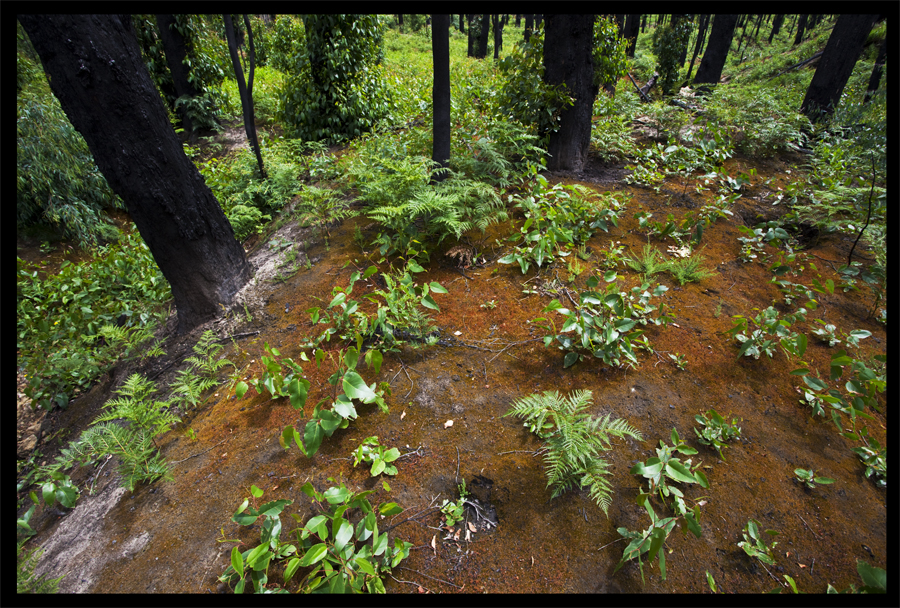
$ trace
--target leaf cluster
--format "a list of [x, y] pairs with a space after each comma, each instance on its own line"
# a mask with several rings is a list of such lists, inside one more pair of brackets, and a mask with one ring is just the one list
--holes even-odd
[[523, 425], [543, 440], [545, 452], [544, 459], [548, 486], [553, 488], [552, 499], [574, 486], [588, 488], [590, 496], [606, 514], [611, 503], [612, 488], [606, 478], [609, 473], [607, 462], [601, 457], [602, 453], [612, 449], [611, 437], [622, 438], [626, 435], [642, 441], [641, 433], [623, 419], [612, 419], [608, 413], [605, 417], [594, 418], [585, 411], [591, 403], [591, 390], [579, 390], [566, 397], [561, 397], [557, 391], [545, 391], [542, 395], [534, 394], [517, 400], [504, 416], [514, 415], [524, 420]]
[[365, 439], [353, 453], [354, 460], [353, 467], [357, 466], [360, 462], [372, 463], [370, 472], [373, 477], [383, 473], [387, 475], [395, 475], [398, 473], [396, 466], [389, 464], [400, 457], [400, 451], [396, 448], [391, 448], [387, 450], [380, 444], [377, 436], [373, 436]]

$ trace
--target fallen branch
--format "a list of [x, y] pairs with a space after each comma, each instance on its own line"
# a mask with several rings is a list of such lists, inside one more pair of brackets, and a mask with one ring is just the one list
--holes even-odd
[[170, 463], [173, 465], [180, 463], [195, 457], [206, 453], [212, 450], [226, 442], [229, 439], [227, 438], [221, 442], [202, 452], [193, 455], [181, 460]]
[[809, 63], [818, 58], [822, 55], [824, 51], [820, 51], [808, 59], [793, 65], [774, 75], [769, 77], [771, 79], [784, 74], [793, 69], [800, 67]]
[[649, 97], [645, 94], [643, 90], [637, 85], [633, 77], [629, 73], [628, 76], [637, 91], [640, 95], [643, 101], [649, 103], [650, 101]]

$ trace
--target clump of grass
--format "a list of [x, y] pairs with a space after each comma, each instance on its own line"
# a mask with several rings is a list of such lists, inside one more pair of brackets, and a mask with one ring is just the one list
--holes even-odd
[[706, 258], [701, 255], [697, 255], [686, 258], [674, 260], [665, 264], [666, 268], [679, 283], [682, 287], [686, 282], [698, 282], [704, 279], [713, 277], [717, 274], [702, 266]]
[[623, 260], [629, 268], [648, 277], [668, 269], [669, 264], [664, 260], [662, 254], [655, 248], [648, 244], [643, 249], [641, 256], [628, 257]]

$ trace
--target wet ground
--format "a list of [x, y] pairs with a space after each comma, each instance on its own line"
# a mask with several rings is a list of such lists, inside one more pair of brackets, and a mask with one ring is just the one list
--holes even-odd
[[[388, 592], [567, 592], [675, 593], [708, 591], [707, 570], [723, 591], [743, 593], [774, 590], [789, 574], [805, 592], [823, 592], [829, 582], [841, 589], [858, 582], [856, 560], [886, 568], [886, 493], [864, 477], [864, 468], [829, 419], [815, 418], [798, 401], [796, 367], [779, 351], [773, 359], [736, 358], [738, 344], [726, 334], [733, 314], [747, 315], [781, 300], [766, 264], [741, 262], [738, 225], [774, 213], [764, 194], [784, 185], [784, 169], [801, 162], [796, 156], [767, 161], [733, 159], [726, 165], [732, 175], [756, 166], [759, 175], [733, 208], [734, 216], [707, 228], [701, 245], [715, 277], [681, 287], [665, 272], [654, 279], [671, 288], [662, 300], [676, 316], [673, 325], [649, 328], [646, 335], [658, 354], [641, 353], [639, 369], [619, 370], [590, 359], [563, 370], [563, 353], [536, 340], [544, 334], [527, 321], [538, 317], [551, 298], [522, 292], [554, 277], [566, 284], [565, 263], [523, 276], [518, 267], [496, 263], [502, 251], [494, 244], [519, 226], [519, 217], [471, 238], [486, 263], [461, 270], [444, 252], [454, 244], [445, 242], [420, 280], [441, 282], [451, 293], [434, 297], [441, 309], [433, 318], [443, 337], [456, 339], [454, 345], [404, 350], [387, 356], [377, 378], [363, 368], [364, 379], [391, 382], [390, 413], [362, 405], [359, 418], [324, 442], [313, 459], [280, 447], [277, 438], [285, 424], [304, 425], [315, 403], [332, 393], [325, 379], [335, 370], [332, 362], [303, 364], [312, 386], [304, 414], [252, 391], [240, 401], [222, 387], [179, 429], [160, 438], [162, 453], [173, 465], [174, 481], [139, 486], [133, 494], [120, 489], [113, 462], [72, 476], [83, 487], [94, 485], [95, 497], [83, 493], [76, 508], [65, 515], [48, 509], [36, 519], [41, 533], [32, 541], [47, 548], [41, 568], [54, 576], [67, 572], [60, 591], [115, 592], [216, 592], [233, 543], [218, 543], [223, 538], [258, 544], [259, 527], [243, 528], [229, 520], [254, 483], [265, 491], [265, 499], [293, 499], [282, 518], [287, 531], [293, 528], [292, 512], [306, 520], [314, 514], [310, 499], [299, 489], [308, 480], [321, 492], [339, 477], [353, 490], [375, 489], [372, 504], [391, 499], [409, 510], [393, 522], [455, 497], [462, 479], [478, 498], [496, 509], [497, 528], [472, 534], [470, 540], [446, 540], [436, 508], [394, 529], [392, 534], [414, 544], [411, 555], [384, 583]], [[262, 280], [248, 301], [249, 321], [241, 304], [216, 328], [220, 336], [260, 332], [225, 344], [228, 359], [258, 376], [264, 342], [299, 362], [303, 343], [316, 331], [304, 310], [329, 303], [334, 285], [346, 286], [352, 270], [373, 264], [353, 241], [354, 226], [367, 227], [366, 218], [353, 218], [332, 229], [329, 244], [287, 225], [291, 241], [305, 244], [297, 273], [284, 281]], [[539, 455], [540, 442], [514, 418], [501, 418], [516, 399], [541, 390], [593, 390], [593, 414], [625, 418], [643, 434], [644, 441], [618, 441], [608, 456], [615, 495], [607, 518], [583, 491], [570, 491], [551, 501]], [[667, 581], [661, 581], [658, 567], [644, 565], [645, 585], [635, 561], [613, 574], [625, 544], [615, 529], [643, 530], [650, 525], [645, 511], [634, 502], [642, 481], [628, 472], [635, 462], [648, 460], [674, 427], [700, 453], [711, 488], [682, 487], [689, 498], [705, 497], [700, 540], [675, 530], [667, 542]], [[682, 196], [681, 182], [669, 180], [660, 193], [623, 184], [624, 165], [593, 162], [582, 176], [551, 176], [550, 181], [580, 182], [599, 191], [627, 189], [633, 196], [617, 228], [595, 234], [588, 244], [594, 253], [570, 288], [582, 288], [609, 240], [620, 241], [627, 253], [637, 254], [647, 241], [632, 215], [646, 209], [659, 218], [701, 207], [713, 194]], [[834, 351], [811, 335], [813, 318], [822, 318], [844, 330], [867, 329], [873, 336], [861, 342], [858, 359], [886, 352], [886, 327], [866, 317], [872, 301], [868, 292], [846, 293], [820, 296], [819, 309], [809, 314], [807, 363], [824, 372]], [[694, 416], [711, 408], [741, 418], [742, 437], [725, 451], [727, 462], [695, 440]], [[350, 452], [372, 434], [403, 453], [388, 495], [363, 465], [353, 469]], [[126, 370], [116, 370], [66, 411], [49, 415], [45, 436], [61, 428], [78, 429], [89, 423]], [[806, 268], [791, 281], [811, 285], [813, 261], [825, 281], [846, 258], [852, 239], [822, 235], [808, 243]], [[736, 546], [750, 517], [779, 532], [775, 566], [767, 569]], [[834, 485], [805, 490], [792, 478], [798, 466], [837, 480]], [[885, 444], [885, 415], [873, 412], [870, 434]], [[199, 333], [167, 346], [170, 355], [186, 352]], [[638, 275], [619, 267], [624, 289], [639, 283]], [[682, 353], [688, 362], [681, 372], [667, 356]], [[270, 567], [269, 580], [281, 581], [280, 566]], [[675, 242], [650, 240], [661, 252]], [[359, 282], [354, 297], [375, 287]], [[258, 266], [267, 247], [256, 245]], [[158, 376], [164, 381], [178, 365]]]

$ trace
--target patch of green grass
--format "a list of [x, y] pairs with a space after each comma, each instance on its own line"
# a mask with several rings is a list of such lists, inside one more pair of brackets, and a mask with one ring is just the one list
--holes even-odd
[[648, 277], [668, 269], [668, 264], [664, 259], [661, 253], [655, 248], [648, 244], [644, 247], [641, 255], [633, 257], [624, 258], [624, 261], [629, 268]]
[[698, 282], [704, 279], [713, 277], [718, 274], [702, 266], [702, 263], [706, 260], [705, 256], [697, 255], [686, 258], [679, 259], [668, 262], [665, 269], [669, 271], [682, 287], [686, 282]]

